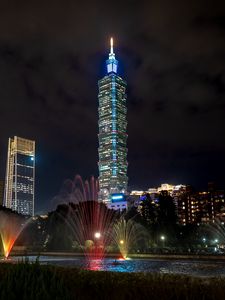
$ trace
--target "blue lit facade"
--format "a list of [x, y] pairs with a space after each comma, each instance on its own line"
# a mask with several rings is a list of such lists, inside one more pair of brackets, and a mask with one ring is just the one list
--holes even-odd
[[99, 186], [100, 190], [99, 195], [99, 200], [110, 204], [112, 198], [112, 194], [119, 193], [125, 194], [127, 190], [127, 184], [128, 180], [127, 175], [127, 132], [126, 134], [127, 126], [126, 116], [127, 112], [126, 103], [126, 82], [117, 74], [118, 68], [118, 63], [113, 52], [112, 41], [111, 42], [111, 49], [108, 60], [106, 61], [107, 75], [98, 81], [99, 91], [98, 97], [99, 103], [98, 111], [99, 115], [99, 136], [98, 134], [99, 144], [98, 152], [99, 156]]

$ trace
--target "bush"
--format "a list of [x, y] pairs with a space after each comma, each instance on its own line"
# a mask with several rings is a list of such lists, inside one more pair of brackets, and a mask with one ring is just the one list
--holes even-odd
[[68, 268], [45, 265], [41, 265], [37, 262], [32, 264], [26, 261], [16, 264], [0, 264], [0, 299], [5, 299], [10, 300], [14, 299], [35, 300], [39, 299], [44, 300], [52, 299], [56, 300], [65, 299], [93, 299], [114, 299], [118, 300], [141, 299], [161, 300], [166, 299], [225, 299], [225, 279], [219, 277], [208, 279], [176, 275], [172, 275], [148, 273], [122, 273], [97, 271], [90, 271], [73, 268]]

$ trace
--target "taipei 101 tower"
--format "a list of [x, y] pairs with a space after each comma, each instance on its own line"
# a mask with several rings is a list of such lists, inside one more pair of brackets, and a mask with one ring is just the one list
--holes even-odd
[[127, 175], [127, 132], [127, 121], [126, 116], [127, 112], [126, 101], [126, 83], [118, 74], [118, 61], [116, 60], [113, 48], [113, 40], [111, 37], [110, 44], [110, 51], [108, 60], [106, 60], [106, 65], [107, 75], [98, 81], [99, 92], [98, 96], [99, 106], [98, 108], [99, 120], [98, 124], [99, 128], [99, 136], [98, 134], [99, 146], [98, 150], [99, 160], [98, 164], [99, 172], [99, 201], [105, 202], [109, 207], [117, 209], [123, 209], [126, 205], [125, 196], [127, 189], [128, 178]]

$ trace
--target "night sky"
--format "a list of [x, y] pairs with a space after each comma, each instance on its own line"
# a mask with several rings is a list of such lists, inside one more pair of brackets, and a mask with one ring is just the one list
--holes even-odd
[[0, 1], [0, 177], [4, 179], [6, 162], [8, 137], [16, 135], [36, 140], [36, 190], [35, 211], [39, 212], [47, 210], [53, 197], [58, 194], [64, 180], [80, 173], [85, 179], [93, 175], [98, 176], [97, 162], [98, 158], [97, 122], [98, 92], [97, 82], [105, 73], [105, 60], [108, 56], [109, 48], [109, 38], [113, 35], [115, 42], [115, 52], [120, 64], [120, 74], [128, 82], [128, 158], [129, 164], [128, 175], [130, 189], [140, 189], [157, 186], [165, 182], [176, 184], [191, 184], [200, 189], [207, 188], [207, 181], [215, 181], [219, 187], [224, 187], [225, 153], [225, 6], [222, 1], [193, 0], [185, 1], [82, 1], [20, 1]]

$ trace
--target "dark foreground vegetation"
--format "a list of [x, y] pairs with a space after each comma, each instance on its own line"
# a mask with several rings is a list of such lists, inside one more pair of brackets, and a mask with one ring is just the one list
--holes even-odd
[[67, 268], [44, 265], [37, 263], [31, 264], [24, 262], [25, 263], [14, 264], [2, 263], [0, 266], [0, 299], [25, 299], [29, 300], [38, 299], [44, 300], [51, 299], [57, 300], [62, 299], [118, 299], [149, 299], [153, 300], [174, 299], [225, 299], [225, 279], [219, 278], [205, 279], [207, 278], [193, 278], [184, 276], [135, 273], [120, 273], [93, 271], [89, 271], [72, 268]]

